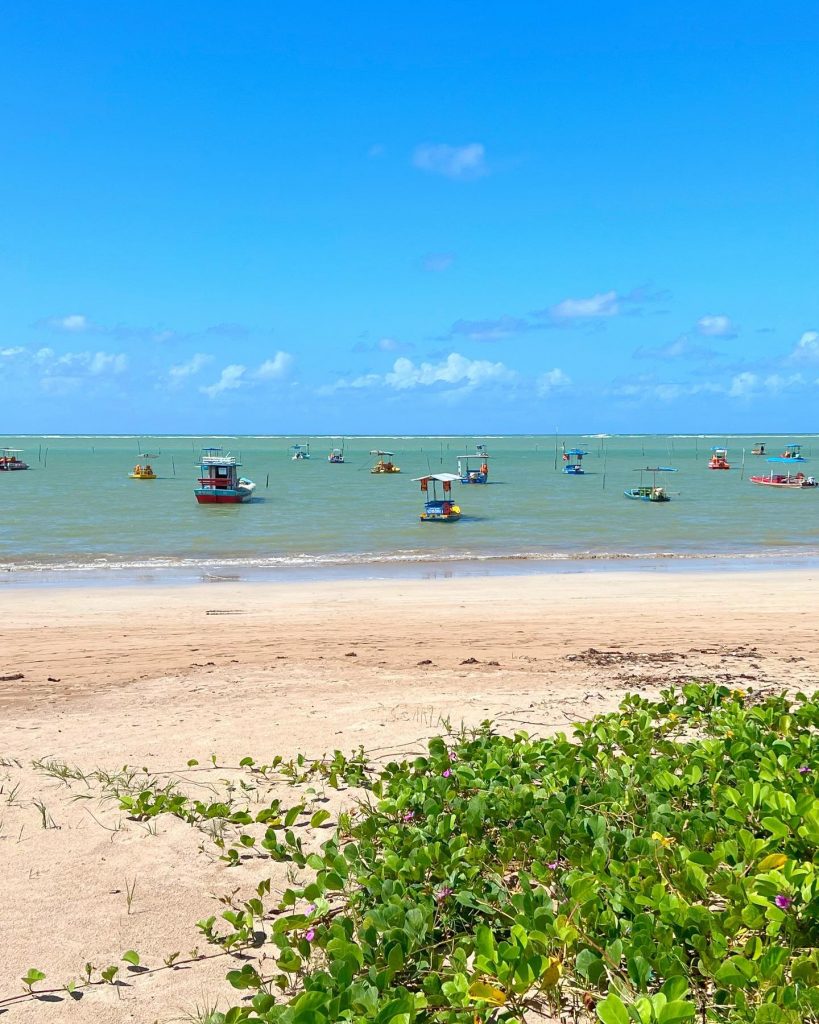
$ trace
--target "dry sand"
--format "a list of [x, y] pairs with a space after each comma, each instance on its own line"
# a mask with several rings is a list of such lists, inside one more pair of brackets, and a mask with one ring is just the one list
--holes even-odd
[[[615, 704], [626, 689], [652, 693], [665, 684], [698, 676], [754, 688], [772, 685], [812, 689], [819, 683], [819, 572], [795, 569], [788, 572], [600, 572], [488, 578], [270, 584], [224, 583], [169, 588], [5, 589], [0, 595], [0, 678], [0, 696], [0, 1017], [10, 1021], [145, 1022], [196, 1019], [196, 1006], [229, 1005], [240, 997], [224, 981], [228, 958], [197, 958], [213, 951], [195, 930], [195, 921], [225, 909], [218, 899], [236, 889], [246, 898], [261, 878], [272, 877], [274, 894], [287, 886], [286, 866], [255, 858], [234, 869], [217, 859], [213, 843], [201, 830], [169, 816], [142, 823], [130, 820], [106, 794], [103, 777], [58, 779], [46, 763], [51, 760], [89, 771], [136, 766], [211, 800], [240, 778], [259, 788], [234, 798], [249, 804], [269, 798], [268, 786], [235, 767], [244, 755], [268, 762], [275, 753], [318, 755], [363, 746], [374, 757], [417, 750], [444, 720], [472, 725], [487, 718], [543, 735]], [[9, 1004], [29, 966], [47, 972], [43, 990], [79, 978], [87, 961], [99, 969], [119, 962], [121, 985], [86, 988], [78, 1000], [61, 994]], [[126, 949], [138, 949], [149, 972], [132, 973], [119, 958]], [[336, 813], [352, 796], [331, 791], [326, 806]], [[292, 805], [294, 795], [280, 785], [271, 790]], [[169, 970], [162, 963], [173, 952], [183, 964]]]

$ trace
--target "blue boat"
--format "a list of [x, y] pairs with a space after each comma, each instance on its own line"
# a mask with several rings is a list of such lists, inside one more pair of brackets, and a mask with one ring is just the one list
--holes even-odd
[[[451, 491], [452, 483], [460, 479], [458, 475], [449, 473], [438, 474], [429, 474], [413, 481], [421, 483], [421, 491], [426, 497], [423, 511], [420, 516], [421, 522], [454, 522], [461, 518], [461, 508], [453, 502]], [[437, 483], [442, 483], [443, 496], [440, 500], [437, 494]]]
[[198, 503], [203, 504], [243, 503], [250, 500], [256, 485], [249, 479], [238, 476], [237, 469], [241, 464], [229, 452], [225, 454], [221, 448], [204, 448], [200, 457], [200, 475], [198, 481], [199, 485], [194, 492]]
[[302, 444], [295, 444], [290, 447], [290, 450], [294, 453], [291, 457], [293, 461], [310, 460], [309, 442]]
[[792, 462], [806, 462], [805, 458], [801, 454], [802, 444], [790, 443], [792, 444], [786, 444], [780, 458]]
[[569, 475], [584, 475], [584, 470], [582, 464], [582, 458], [590, 453], [586, 450], [575, 448], [567, 450], [564, 448], [562, 457], [563, 461], [563, 473]]
[[[486, 484], [488, 480], [488, 462], [489, 456], [484, 445], [478, 445], [475, 453], [458, 456], [458, 475], [462, 484]], [[479, 463], [479, 467], [475, 467], [475, 463]], [[470, 467], [470, 459], [473, 465]]]
[[[641, 473], [640, 486], [628, 488], [624, 491], [624, 496], [630, 499], [658, 503], [669, 502], [671, 498], [663, 486], [657, 485], [656, 474], [667, 472], [678, 472], [674, 467], [645, 467], [634, 471]], [[643, 473], [652, 473], [652, 485], [643, 485]]]

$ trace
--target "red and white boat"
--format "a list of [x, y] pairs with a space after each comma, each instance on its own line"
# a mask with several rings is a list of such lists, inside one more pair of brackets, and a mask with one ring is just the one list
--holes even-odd
[[0, 448], [0, 471], [6, 472], [11, 471], [25, 470], [30, 469], [28, 465], [18, 457], [22, 450], [9, 448]]
[[249, 479], [238, 476], [237, 469], [240, 464], [230, 453], [223, 453], [222, 448], [204, 448], [200, 460], [200, 476], [198, 480], [199, 485], [194, 492], [198, 503], [203, 504], [242, 503], [250, 500], [256, 485]]
[[[812, 476], [808, 476], [800, 469], [793, 470], [792, 464], [796, 460], [792, 457], [769, 457], [766, 462], [780, 464], [788, 464], [785, 472], [776, 472], [772, 469], [768, 475], [752, 475], [749, 480], [756, 485], [789, 489], [811, 489], [819, 487], [819, 482]], [[805, 462], [800, 457], [799, 462]]]
[[715, 447], [711, 449], [712, 454], [707, 467], [712, 470], [730, 470], [731, 466], [727, 460], [727, 448]]

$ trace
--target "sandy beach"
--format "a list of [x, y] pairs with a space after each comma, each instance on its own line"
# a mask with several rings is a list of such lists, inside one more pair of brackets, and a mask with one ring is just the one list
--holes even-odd
[[[166, 814], [150, 823], [132, 821], [120, 810], [104, 777], [129, 765], [193, 791], [217, 793], [244, 777], [238, 761], [363, 748], [375, 759], [417, 750], [445, 721], [470, 726], [492, 717], [504, 728], [544, 734], [614, 706], [626, 690], [652, 694], [669, 683], [707, 677], [746, 689], [774, 686], [811, 690], [819, 683], [819, 570], [777, 572], [596, 572], [484, 578], [263, 584], [221, 582], [189, 587], [8, 588], [1, 593], [0, 714], [0, 906], [5, 955], [0, 963], [0, 1008], [12, 1021], [145, 1022], [196, 1019], [197, 1007], [230, 1005], [240, 998], [223, 980], [230, 963], [204, 942], [194, 923], [223, 909], [218, 899], [238, 887], [246, 897], [261, 878], [273, 877], [273, 892], [286, 888], [286, 866], [257, 858], [235, 869], [220, 861], [202, 831]], [[21, 976], [34, 966], [48, 975], [39, 988], [54, 989], [81, 977], [86, 962], [99, 969], [118, 963], [120, 983], [4, 1004], [22, 991]], [[146, 971], [129, 969], [119, 958], [128, 949], [138, 950]], [[352, 795], [331, 791], [326, 804], [334, 815]], [[255, 779], [248, 801], [270, 795]]]

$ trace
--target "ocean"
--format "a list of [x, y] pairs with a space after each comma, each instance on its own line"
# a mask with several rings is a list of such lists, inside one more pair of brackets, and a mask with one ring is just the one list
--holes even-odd
[[[304, 571], [323, 574], [346, 570], [373, 577], [398, 566], [448, 566], [485, 571], [515, 563], [528, 568], [721, 559], [742, 564], [803, 561], [819, 557], [819, 490], [781, 491], [753, 486], [747, 477], [770, 467], [750, 452], [756, 441], [764, 441], [774, 455], [788, 442], [801, 441], [809, 474], [819, 436], [647, 436], [349, 437], [344, 439], [345, 465], [329, 465], [326, 454], [343, 441], [337, 437], [47, 436], [4, 437], [1, 444], [23, 449], [29, 472], [0, 473], [0, 582], [100, 576], [107, 578], [217, 578]], [[454, 485], [464, 518], [451, 524], [421, 524], [422, 495], [413, 478], [427, 472], [455, 472], [458, 454], [474, 451], [476, 442], [488, 444], [491, 481], [485, 486]], [[241, 473], [257, 483], [253, 502], [237, 506], [198, 506], [193, 495], [201, 446], [218, 444], [242, 460]], [[623, 490], [639, 483], [638, 466], [673, 465], [679, 472], [663, 476], [673, 501], [660, 505], [625, 500]], [[571, 477], [561, 473], [560, 448], [587, 448], [585, 476]], [[373, 447], [393, 451], [401, 475], [371, 475]], [[158, 480], [132, 481], [128, 475], [142, 450], [161, 453], [152, 461]], [[731, 472], [708, 471], [707, 461], [714, 444], [728, 447]], [[310, 461], [292, 462], [289, 445], [308, 441], [312, 449]]]

